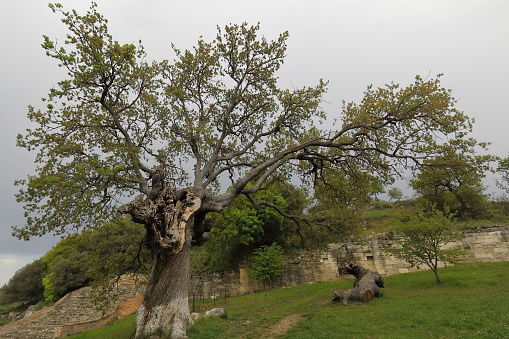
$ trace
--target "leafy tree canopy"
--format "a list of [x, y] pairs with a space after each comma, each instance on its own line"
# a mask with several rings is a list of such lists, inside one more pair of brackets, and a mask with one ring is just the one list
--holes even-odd
[[[190, 184], [197, 188], [212, 190], [218, 187], [221, 177], [228, 176], [233, 184], [224, 194], [207, 200], [202, 210], [217, 210], [225, 206], [239, 194], [249, 194], [261, 188], [268, 177], [278, 175], [288, 177], [291, 173], [318, 174], [325, 166], [347, 172], [355, 169], [369, 173], [386, 173], [402, 164], [401, 159], [419, 160], [440, 153], [438, 136], [461, 138], [472, 128], [470, 119], [455, 108], [450, 91], [441, 87], [439, 78], [428, 80], [417, 77], [414, 83], [404, 88], [394, 83], [377, 89], [369, 86], [360, 104], [345, 103], [340, 125], [322, 131], [315, 127], [315, 121], [326, 118], [319, 105], [327, 84], [321, 80], [317, 86], [291, 90], [278, 89], [276, 75], [284, 60], [288, 32], [271, 41], [258, 37], [259, 26], [234, 25], [219, 29], [216, 39], [211, 42], [200, 41], [191, 51], [174, 49], [176, 61], [147, 62], [143, 46], [116, 42], [109, 33], [106, 19], [98, 13], [94, 3], [89, 12], [82, 16], [74, 11], [65, 12], [60, 4], [50, 5], [54, 11], [62, 13], [69, 32], [62, 47], [46, 36], [42, 47], [68, 71], [68, 77], [50, 91], [45, 109], [30, 107], [28, 117], [38, 126], [18, 136], [18, 146], [37, 151], [37, 173], [15, 183], [22, 187], [16, 198], [25, 206], [26, 225], [15, 229], [14, 235], [24, 239], [49, 232], [60, 234], [107, 221], [115, 212], [120, 200], [137, 192], [149, 195], [155, 166], [163, 167], [165, 178], [178, 184]], [[252, 187], [246, 184], [254, 179]]]
[[270, 281], [282, 275], [284, 271], [284, 267], [285, 259], [283, 255], [283, 250], [281, 246], [275, 243], [262, 246], [254, 251], [252, 259], [253, 263], [252, 268], [249, 272], [255, 279], [265, 281], [263, 282]]
[[17, 271], [10, 279], [0, 290], [0, 304], [4, 305], [15, 302], [19, 302], [29, 304], [33, 304], [43, 299], [43, 294], [44, 288], [41, 280], [46, 273], [46, 268], [41, 260], [35, 260]]
[[445, 245], [461, 238], [461, 234], [457, 227], [453, 223], [453, 219], [454, 215], [446, 208], [442, 211], [438, 210], [434, 204], [428, 204], [428, 209], [414, 214], [404, 215], [394, 229], [400, 237], [398, 241], [399, 247], [388, 248], [387, 252], [409, 263], [412, 267], [422, 265], [429, 267], [434, 272], [437, 285], [441, 283], [438, 272], [438, 268], [439, 262], [450, 263], [455, 263], [458, 259], [466, 251], [456, 248], [446, 248]]
[[355, 169], [351, 169], [340, 171], [329, 169], [322, 171], [320, 180], [317, 180], [314, 190], [314, 204], [308, 209], [309, 219], [313, 221], [318, 227], [314, 227], [314, 234], [308, 234], [307, 238], [315, 240], [314, 246], [321, 245], [325, 242], [330, 242], [334, 239], [339, 240], [340, 237], [354, 233], [357, 229], [359, 223], [360, 211], [369, 206], [372, 202], [372, 194], [378, 191], [382, 181], [390, 181], [390, 178], [383, 178]]
[[396, 187], [391, 187], [387, 192], [389, 196], [391, 202], [393, 200], [400, 201], [403, 197], [403, 193], [400, 188]]
[[472, 139], [464, 139], [460, 140], [452, 140], [448, 143], [440, 146], [441, 152], [439, 156], [424, 161], [424, 166], [420, 167], [411, 182], [411, 187], [428, 201], [432, 201], [438, 206], [448, 205], [453, 212], [457, 212], [458, 216], [463, 219], [488, 217], [488, 204], [486, 196], [483, 194], [484, 188], [482, 181], [487, 172], [491, 170], [490, 163], [497, 159], [492, 155], [478, 155], [475, 147], [486, 148], [488, 144], [478, 143]]
[[107, 223], [100, 227], [88, 230], [81, 234], [68, 237], [62, 240], [43, 256], [42, 261], [47, 267], [48, 271], [43, 280], [44, 284], [44, 297], [50, 301], [56, 301], [70, 291], [90, 284], [100, 286], [107, 284], [109, 280], [119, 278], [124, 274], [147, 274], [150, 267], [150, 261], [148, 252], [143, 245], [144, 233], [142, 228], [127, 219], [118, 219]]
[[[234, 266], [258, 247], [278, 241], [284, 243], [288, 225], [284, 217], [271, 207], [263, 205], [255, 207], [245, 196], [239, 196], [227, 207], [222, 210], [213, 220], [213, 226], [210, 231], [210, 239], [205, 244], [205, 249], [207, 253], [206, 264], [207, 269], [220, 271]], [[254, 194], [254, 198], [268, 203], [277, 208], [282, 212], [286, 212], [288, 205], [285, 198], [273, 187], [266, 190], [260, 191]]]
[[497, 172], [501, 175], [501, 179], [497, 181], [497, 185], [502, 189], [503, 189], [507, 192], [509, 192], [509, 157], [505, 157], [507, 158], [498, 159], [498, 163]]

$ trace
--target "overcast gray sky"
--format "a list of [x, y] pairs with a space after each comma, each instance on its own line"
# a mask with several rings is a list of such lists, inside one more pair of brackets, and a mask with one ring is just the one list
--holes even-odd
[[[150, 59], [171, 58], [170, 42], [183, 49], [192, 47], [201, 35], [207, 40], [215, 37], [217, 25], [247, 22], [253, 25], [260, 21], [262, 33], [269, 39], [275, 38], [282, 32], [288, 30], [290, 34], [286, 62], [280, 73], [281, 84], [290, 88], [316, 84], [321, 77], [329, 81], [329, 91], [323, 108], [332, 115], [340, 111], [342, 100], [357, 102], [368, 84], [379, 86], [392, 81], [405, 85], [411, 83], [416, 75], [426, 76], [444, 73], [443, 84], [452, 89], [455, 97], [459, 100], [458, 107], [476, 120], [474, 135], [479, 141], [492, 141], [491, 154], [508, 156], [507, 142], [509, 115], [509, 0], [317, 0], [313, 1], [289, 0], [194, 0], [183, 1], [161, 0], [96, 0], [100, 12], [108, 18], [111, 33], [120, 43], [130, 43], [142, 40]], [[63, 73], [41, 48], [43, 34], [63, 41], [66, 32], [58, 14], [53, 14], [44, 0], [4, 1], [0, 8], [0, 35], [1, 39], [0, 68], [0, 132], [1, 144], [0, 155], [2, 160], [0, 180], [0, 285], [6, 282], [16, 270], [47, 252], [58, 239], [45, 237], [23, 242], [11, 237], [11, 225], [23, 225], [22, 207], [15, 203], [13, 181], [34, 173], [32, 162], [35, 155], [15, 147], [15, 137], [30, 125], [26, 117], [27, 105], [42, 107], [40, 98], [45, 97], [52, 86], [62, 79]], [[74, 8], [82, 12], [90, 7], [90, 2], [81, 0], [61, 0], [66, 9]]]

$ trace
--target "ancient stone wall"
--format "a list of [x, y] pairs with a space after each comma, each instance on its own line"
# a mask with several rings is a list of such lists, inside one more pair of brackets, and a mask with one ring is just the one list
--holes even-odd
[[57, 326], [54, 332], [54, 338], [59, 338], [99, 328], [105, 326], [125, 317], [137, 311], [143, 299], [143, 295], [138, 295], [140, 296], [133, 297], [119, 304], [117, 308], [112, 312], [98, 319], [77, 323], [68, 323], [67, 325]]
[[242, 264], [239, 270], [219, 273], [205, 273], [192, 275], [189, 288], [190, 297], [197, 297], [212, 298], [222, 297], [226, 294], [230, 296], [280, 287], [289, 287], [319, 281], [332, 281], [337, 280], [339, 276], [337, 266], [337, 262], [336, 253], [328, 249], [323, 250], [307, 250], [297, 251], [287, 255], [287, 264], [283, 276], [270, 282], [264, 282], [254, 279], [249, 273], [250, 262], [246, 262]]
[[230, 295], [236, 295], [242, 293], [240, 289], [241, 284], [239, 276], [239, 271], [226, 271], [228, 272], [216, 273], [203, 273], [191, 275], [190, 280], [189, 292], [191, 297], [193, 295], [198, 298], [212, 298], [216, 296], [223, 295], [226, 293]]
[[[412, 267], [404, 261], [393, 257], [385, 253], [384, 249], [395, 245], [398, 238], [396, 234], [379, 234], [369, 237], [365, 240], [342, 245], [340, 250], [336, 251], [338, 264], [352, 261], [371, 269], [376, 270], [383, 275], [390, 275], [415, 271], [429, 268], [425, 267]], [[491, 225], [493, 226], [474, 227], [470, 227], [463, 230], [463, 235], [462, 239], [447, 245], [449, 247], [455, 247], [465, 249], [468, 253], [460, 262], [486, 262], [509, 261], [509, 225]], [[334, 251], [335, 245], [331, 245], [330, 249]]]
[[[55, 338], [72, 333], [78, 333], [73, 329], [61, 329], [67, 325], [86, 324], [81, 327], [87, 330], [101, 326], [125, 316], [126, 310], [119, 310], [119, 304], [131, 298], [142, 294], [143, 291], [141, 286], [135, 284], [131, 281], [122, 281], [117, 286], [114, 292], [115, 297], [112, 303], [102, 311], [97, 308], [93, 301], [90, 287], [85, 287], [70, 293], [65, 296], [52, 306], [42, 310], [30, 314], [23, 319], [16, 321], [4, 326], [0, 327], [0, 338], [5, 339], [40, 339]], [[138, 307], [131, 307], [130, 310], [133, 311]]]
[[[248, 293], [265, 289], [293, 286], [320, 281], [334, 281], [339, 278], [338, 265], [354, 262], [372, 270], [376, 270], [384, 276], [426, 269], [428, 267], [412, 267], [404, 261], [393, 257], [385, 253], [384, 249], [395, 245], [398, 238], [394, 233], [384, 233], [371, 236], [365, 239], [338, 244], [329, 244], [326, 249], [316, 250], [300, 251], [287, 255], [285, 274], [281, 277], [272, 282], [264, 284], [250, 276], [248, 272], [249, 263], [245, 263], [238, 271], [212, 275], [202, 275], [193, 279], [189, 291], [197, 291], [211, 298], [219, 291], [226, 290], [229, 295]], [[472, 227], [464, 229], [462, 240], [447, 245], [465, 249], [468, 253], [461, 262], [509, 261], [509, 225], [494, 225], [479, 227]]]

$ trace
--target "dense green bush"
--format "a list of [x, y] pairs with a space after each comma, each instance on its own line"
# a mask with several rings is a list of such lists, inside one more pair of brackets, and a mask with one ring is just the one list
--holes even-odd
[[125, 219], [119, 219], [107, 223], [101, 227], [86, 231], [81, 234], [72, 236], [62, 240], [41, 259], [49, 270], [43, 280], [44, 284], [44, 297], [49, 301], [55, 301], [67, 293], [71, 291], [89, 284], [100, 285], [123, 274], [134, 273], [147, 274], [150, 263], [149, 254], [143, 243], [145, 230], [142, 226]]
[[253, 252], [252, 261], [253, 261], [252, 268], [249, 272], [255, 279], [263, 281], [263, 282], [270, 281], [282, 275], [284, 270], [285, 259], [283, 255], [283, 250], [281, 246], [275, 243], [274, 243], [269, 246], [262, 246]]
[[16, 302], [29, 304], [33, 304], [43, 299], [44, 288], [42, 283], [42, 279], [46, 273], [46, 268], [41, 260], [36, 260], [31, 263], [18, 270], [8, 282], [0, 290], [0, 304], [4, 305]]
[[[210, 234], [210, 240], [204, 244], [206, 254], [200, 257], [202, 264], [199, 270], [212, 271], [221, 271], [235, 267], [243, 259], [250, 255], [253, 250], [263, 245], [268, 245], [274, 242], [284, 242], [284, 236], [287, 232], [288, 224], [283, 216], [273, 209], [264, 205], [256, 207], [244, 196], [238, 196], [231, 205], [225, 208], [215, 217]], [[275, 190], [264, 190], [255, 194], [255, 199], [262, 200], [275, 205], [283, 211], [287, 209], [287, 203], [285, 198]]]
[[44, 258], [46, 263], [51, 267], [50, 272], [43, 278], [44, 292], [45, 299], [49, 301], [56, 301], [67, 293], [71, 291], [87, 285], [91, 279], [87, 276], [85, 267], [83, 262], [86, 254], [84, 252], [74, 251], [72, 247], [69, 247], [64, 256], [56, 256], [50, 261]]

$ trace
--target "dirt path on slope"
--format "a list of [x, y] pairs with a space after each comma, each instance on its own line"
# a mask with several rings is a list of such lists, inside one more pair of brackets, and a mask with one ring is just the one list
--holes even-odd
[[266, 331], [267, 339], [274, 339], [277, 335], [281, 335], [285, 334], [297, 324], [305, 319], [302, 315], [298, 314], [294, 314], [286, 317], [282, 319], [276, 324], [271, 327]]

